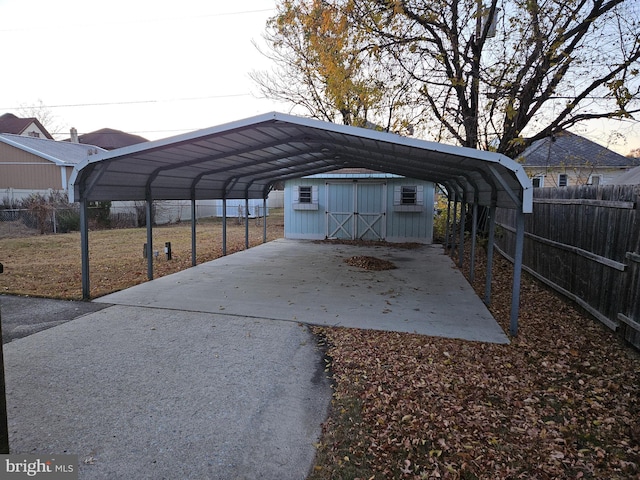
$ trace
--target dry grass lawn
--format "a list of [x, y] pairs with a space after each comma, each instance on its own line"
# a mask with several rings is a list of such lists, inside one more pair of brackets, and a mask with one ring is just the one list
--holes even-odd
[[[56, 235], [33, 235], [9, 224], [0, 235], [0, 261], [4, 266], [4, 273], [0, 275], [0, 293], [67, 299], [78, 299], [82, 297], [81, 278], [80, 234], [76, 232]], [[147, 266], [143, 253], [143, 246], [146, 242], [146, 228], [141, 228], [91, 231], [89, 235], [91, 298], [97, 297], [147, 281]], [[191, 266], [191, 223], [187, 222], [167, 226], [155, 227], [153, 233], [153, 247], [160, 253], [154, 267], [154, 276], [158, 277], [177, 272]], [[222, 256], [222, 220], [201, 220], [197, 226], [197, 262], [202, 263]], [[227, 219], [227, 254], [245, 249], [245, 226], [237, 223], [236, 219]], [[282, 209], [271, 209], [267, 222], [267, 241], [283, 237], [284, 222]], [[249, 238], [251, 247], [263, 242], [263, 226], [249, 219]], [[167, 262], [164, 252], [164, 242], [172, 242], [172, 260]]]

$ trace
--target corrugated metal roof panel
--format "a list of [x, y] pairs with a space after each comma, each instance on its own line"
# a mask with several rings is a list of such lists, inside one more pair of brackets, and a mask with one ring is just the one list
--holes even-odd
[[532, 207], [532, 190], [530, 181], [519, 164], [499, 154], [403, 137], [398, 135], [275, 113], [271, 113], [232, 123], [148, 143], [122, 148], [90, 157], [75, 168], [71, 180], [75, 200], [144, 200], [147, 194], [153, 199], [168, 199], [265, 198], [272, 183], [298, 177], [328, 172], [343, 168], [366, 169], [436, 182], [465, 193], [467, 200], [489, 205], [495, 202], [498, 206], [530, 212]]

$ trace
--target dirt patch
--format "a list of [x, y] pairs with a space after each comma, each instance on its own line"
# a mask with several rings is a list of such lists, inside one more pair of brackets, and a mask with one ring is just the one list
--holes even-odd
[[383, 270], [388, 270], [397, 268], [392, 262], [385, 260], [379, 259], [375, 257], [367, 256], [354, 256], [344, 260], [344, 262], [350, 265], [368, 270], [380, 271]]

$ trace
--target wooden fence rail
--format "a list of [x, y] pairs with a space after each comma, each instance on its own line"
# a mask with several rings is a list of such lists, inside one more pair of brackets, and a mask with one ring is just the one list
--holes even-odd
[[[610, 328], [617, 330], [632, 344], [640, 349], [640, 186], [611, 185], [534, 189], [534, 212], [526, 217], [523, 268], [541, 281], [570, 298]], [[507, 258], [512, 257], [515, 246], [515, 215], [511, 210], [497, 209], [496, 249]]]

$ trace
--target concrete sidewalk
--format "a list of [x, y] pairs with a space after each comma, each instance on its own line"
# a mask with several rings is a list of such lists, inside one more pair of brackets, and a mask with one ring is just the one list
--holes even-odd
[[[382, 329], [503, 343], [509, 340], [466, 281], [439, 247], [426, 246], [413, 250], [278, 240], [107, 296], [95, 301], [114, 305], [4, 345], [10, 439], [13, 454], [78, 454], [80, 479], [304, 479], [313, 464], [316, 443], [332, 395], [316, 340], [304, 323]], [[391, 261], [399, 268], [386, 271], [367, 271], [345, 264], [344, 259], [361, 254]]]

